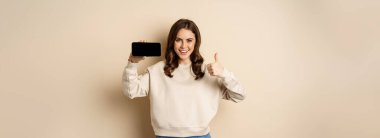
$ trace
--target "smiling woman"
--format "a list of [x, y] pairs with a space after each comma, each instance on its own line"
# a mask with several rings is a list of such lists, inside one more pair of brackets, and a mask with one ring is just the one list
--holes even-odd
[[199, 51], [200, 46], [201, 42], [201, 37], [199, 29], [193, 21], [184, 19], [180, 19], [173, 25], [169, 33], [168, 40], [168, 44], [166, 52], [166, 64], [164, 68], [166, 76], [172, 77], [172, 73], [176, 67], [177, 68], [179, 64], [188, 64], [192, 61], [192, 70], [194, 71], [196, 81], [204, 76], [204, 72], [201, 71], [201, 67], [204, 60]]
[[194, 48], [194, 43], [193, 43], [195, 40], [194, 34], [192, 31], [185, 29], [181, 29], [178, 33], [177, 37], [175, 41], [174, 46], [175, 51], [179, 57], [180, 58], [179, 63], [182, 64], [188, 64], [191, 62], [189, 58], [190, 54], [193, 52]]
[[145, 73], [139, 75], [137, 72], [137, 63], [145, 58], [141, 57], [130, 56], [128, 65], [125, 68], [123, 75], [123, 93], [130, 98], [150, 96], [151, 118], [153, 128], [157, 138], [174, 137], [185, 137], [210, 138], [210, 133], [209, 124], [218, 111], [219, 99], [224, 99], [239, 102], [245, 98], [245, 92], [242, 86], [237, 80], [231, 72], [224, 68], [218, 60], [217, 54], [215, 54], [215, 62], [207, 65], [203, 64], [203, 58], [199, 51], [201, 40], [199, 29], [193, 21], [186, 19], [180, 19], [171, 27], [168, 38], [168, 45], [166, 50], [165, 61], [161, 61], [149, 67]]

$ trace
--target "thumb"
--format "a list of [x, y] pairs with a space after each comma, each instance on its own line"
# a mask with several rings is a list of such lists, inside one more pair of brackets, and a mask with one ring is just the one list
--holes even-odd
[[219, 53], [215, 53], [214, 55], [215, 63], [219, 61], [218, 54]]

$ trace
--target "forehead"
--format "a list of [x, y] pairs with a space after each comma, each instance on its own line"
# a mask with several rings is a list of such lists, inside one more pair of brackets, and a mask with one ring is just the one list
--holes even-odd
[[177, 34], [177, 38], [186, 39], [191, 38], [195, 38], [195, 34], [190, 30], [182, 28], [182, 30], [181, 28]]

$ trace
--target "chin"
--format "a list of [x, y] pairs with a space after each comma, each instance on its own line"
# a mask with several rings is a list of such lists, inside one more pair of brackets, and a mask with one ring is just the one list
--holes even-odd
[[178, 57], [182, 60], [185, 60], [190, 58], [190, 56], [180, 56]]
[[191, 54], [182, 55], [177, 53], [177, 57], [178, 55], [179, 59], [184, 60], [189, 59]]

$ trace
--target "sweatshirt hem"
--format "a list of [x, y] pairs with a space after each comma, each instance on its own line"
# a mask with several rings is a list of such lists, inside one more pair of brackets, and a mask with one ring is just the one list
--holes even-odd
[[182, 127], [180, 128], [154, 128], [155, 135], [162, 136], [179, 137], [183, 137], [200, 136], [205, 135], [209, 133], [210, 131], [209, 127], [204, 128], [202, 127], [192, 127], [186, 128]]

